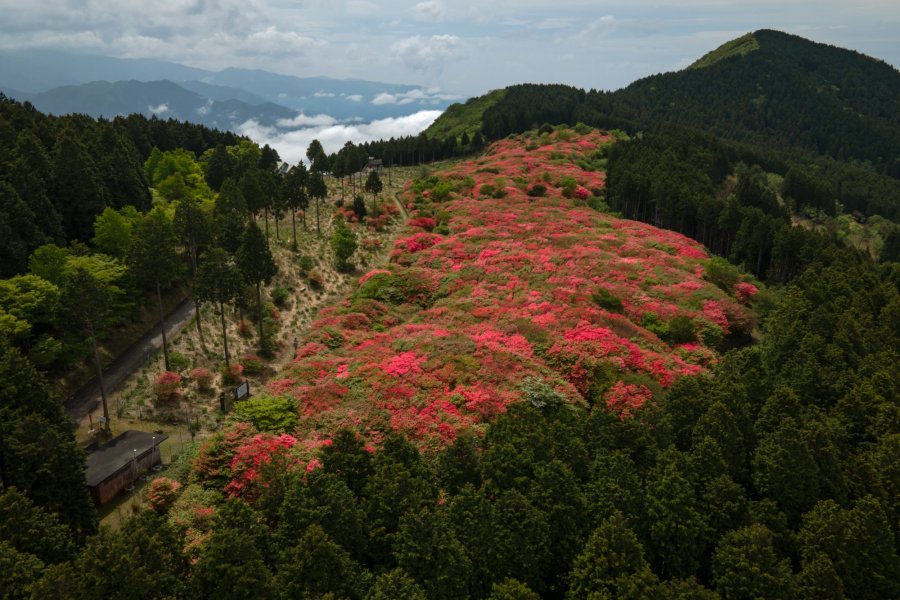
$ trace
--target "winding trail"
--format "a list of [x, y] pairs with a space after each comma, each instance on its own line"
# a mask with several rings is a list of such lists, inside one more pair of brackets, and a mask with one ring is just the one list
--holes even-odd
[[[157, 324], [112, 361], [104, 370], [104, 380], [108, 399], [129, 376], [149, 362], [150, 357], [162, 347], [162, 338]], [[100, 389], [96, 376], [65, 402], [66, 412], [76, 424], [84, 419], [98, 407], [101, 401]], [[193, 315], [194, 304], [190, 298], [186, 298], [166, 316], [166, 334], [170, 342], [190, 321]]]

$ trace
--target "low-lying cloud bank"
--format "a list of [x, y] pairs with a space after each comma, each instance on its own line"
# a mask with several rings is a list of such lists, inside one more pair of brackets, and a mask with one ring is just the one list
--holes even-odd
[[[283, 161], [294, 165], [305, 158], [305, 151], [313, 139], [318, 139], [327, 153], [337, 152], [348, 140], [357, 144], [369, 141], [417, 135], [431, 125], [442, 114], [441, 110], [424, 110], [402, 117], [380, 119], [367, 123], [338, 123], [328, 115], [307, 116], [302, 114], [294, 119], [279, 122], [280, 127], [265, 126], [252, 119], [245, 122], [236, 129], [238, 133], [246, 136], [261, 145], [267, 144], [276, 149]], [[286, 129], [293, 126], [297, 129]]]

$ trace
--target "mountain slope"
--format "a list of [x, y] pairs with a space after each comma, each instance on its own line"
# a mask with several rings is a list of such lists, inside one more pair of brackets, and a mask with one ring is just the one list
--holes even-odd
[[400, 431], [424, 447], [436, 448], [454, 439], [461, 430], [482, 426], [515, 402], [566, 401], [579, 404], [605, 403], [624, 414], [631, 414], [678, 378], [702, 373], [723, 335], [748, 332], [753, 320], [737, 299], [702, 279], [706, 250], [684, 236], [592, 210], [585, 205], [604, 188], [604, 175], [591, 163], [609, 138], [596, 132], [579, 137], [569, 130], [553, 134], [500, 141], [483, 157], [411, 184], [402, 200], [414, 211], [406, 236], [396, 241], [389, 267], [365, 274], [348, 300], [322, 312], [293, 363], [270, 387], [270, 393], [295, 399], [302, 417], [299, 433], [312, 447], [340, 427], [351, 425], [375, 444], [385, 432]]

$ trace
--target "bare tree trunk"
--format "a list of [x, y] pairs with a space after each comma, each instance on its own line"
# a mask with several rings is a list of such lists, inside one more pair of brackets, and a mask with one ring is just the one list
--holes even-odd
[[227, 333], [225, 315], [224, 303], [220, 301], [220, 311], [222, 331], [223, 337], [224, 353], [226, 368], [230, 367], [230, 357], [228, 348]]
[[158, 280], [156, 286], [159, 314], [161, 337], [162, 335], [162, 345], [163, 349], [165, 370], [170, 371], [170, 366], [169, 355], [167, 345], [167, 341], [161, 294], [160, 285]]
[[293, 242], [293, 249], [296, 251], [298, 247], [297, 243], [296, 226], [296, 211], [292, 209], [291, 212], [292, 220]]
[[102, 366], [100, 360], [95, 334], [92, 325], [89, 328], [95, 365], [97, 370], [97, 375], [101, 396], [103, 415], [105, 421], [104, 426], [105, 431], [108, 435], [111, 433], [107, 398], [103, 376]]

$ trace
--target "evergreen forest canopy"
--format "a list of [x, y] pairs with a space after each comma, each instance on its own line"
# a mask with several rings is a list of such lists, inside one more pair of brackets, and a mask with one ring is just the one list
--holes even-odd
[[[484, 112], [480, 131], [463, 125], [444, 138], [423, 136], [368, 145], [368, 155], [416, 163], [473, 149], [485, 140], [535, 128], [521, 139], [523, 160], [546, 149], [554, 168], [571, 169], [572, 181], [551, 175], [537, 183], [509, 175], [525, 163], [470, 165], [485, 182], [473, 187], [460, 175], [428, 176], [413, 183], [413, 235], [398, 247], [395, 263], [461, 234], [480, 235], [477, 227], [456, 231], [449, 202], [559, 203], [560, 209], [609, 211], [684, 233], [741, 267], [713, 257], [703, 264], [703, 279], [732, 295], [753, 275], [767, 285], [751, 300], [758, 322], [755, 339], [722, 339], [722, 354], [705, 375], [679, 378], [626, 418], [596, 395], [571, 405], [551, 386], [530, 383], [526, 401], [512, 404], [479, 434], [465, 430], [443, 448], [423, 453], [409, 439], [388, 431], [374, 453], [355, 429], [340, 429], [316, 447], [311, 469], [289, 470], [293, 435], [309, 416], [284, 398], [249, 407], [202, 447], [183, 454], [148, 494], [148, 506], [116, 532], [99, 532], [89, 502], [79, 489], [81, 453], [68, 434], [64, 416], [24, 354], [28, 347], [2, 340], [0, 373], [9, 384], [0, 391], [0, 587], [12, 597], [110, 597], [568, 598], [888, 598], [900, 595], [900, 355], [900, 250], [896, 123], [896, 72], [870, 59], [775, 32], [758, 32], [700, 60], [689, 72], [696, 87], [659, 91], [682, 74], [657, 76], [630, 100], [558, 86], [515, 86]], [[382, 319], [409, 318], [449, 292], [400, 277], [375, 274], [337, 314], [356, 327], [368, 326], [356, 308]], [[747, 65], [747, 77], [777, 68], [787, 89], [759, 115], [726, 95], [702, 91], [718, 77], [740, 86], [741, 78], [720, 71]], [[573, 153], [558, 149], [559, 140], [590, 132], [540, 124], [577, 123], [621, 129], [616, 143]], [[831, 101], [808, 100], [813, 92], [857, 106], [856, 123], [871, 134], [871, 148], [834, 113]], [[362, 154], [351, 147], [331, 157], [318, 156], [318, 169], [353, 173]], [[216, 208], [249, 182], [214, 178], [209, 187]], [[325, 318], [316, 352], [332, 352], [344, 334]], [[229, 487], [257, 463], [261, 466], [252, 495]], [[854, 60], [873, 63], [857, 72], [883, 83], [866, 90], [853, 86]], [[605, 369], [585, 373], [585, 390], [609, 390]], [[151, 144], [139, 169], [159, 193]], [[598, 292], [591, 302], [611, 312], [623, 309], [619, 298]], [[215, 146], [241, 148], [238, 140], [213, 140], [202, 170], [207, 182]], [[673, 336], [674, 321], [656, 318], [643, 324], [659, 335]], [[803, 131], [781, 130], [807, 108], [815, 111]], [[522, 334], [542, 357], [541, 331], [532, 327]], [[181, 151], [160, 146], [156, 159], [176, 160]], [[657, 95], [686, 104], [671, 112]], [[607, 173], [606, 186], [580, 185]], [[454, 368], [478, 368], [454, 355]], [[398, 342], [392, 350], [406, 356], [411, 349]], [[462, 267], [459, 278], [479, 275]], [[318, 364], [311, 354], [302, 368]], [[415, 370], [404, 362], [399, 375]]]

